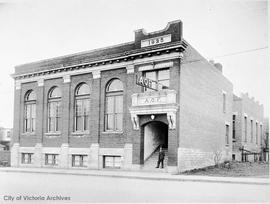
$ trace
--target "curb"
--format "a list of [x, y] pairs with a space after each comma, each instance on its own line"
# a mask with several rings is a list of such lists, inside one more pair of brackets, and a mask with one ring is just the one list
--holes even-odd
[[[64, 172], [60, 170], [61, 171], [39, 171], [35, 169], [10, 169], [0, 168], [0, 172], [12, 172], [27, 173], [48, 174], [69, 175], [84, 176], [107, 177], [116, 178], [135, 179], [148, 180], [152, 180], [182, 182], [196, 182], [219, 183], [224, 183], [239, 184], [262, 185], [270, 185], [270, 180], [266, 179], [258, 178], [258, 181], [252, 180], [254, 181], [244, 180], [247, 179], [257, 179], [255, 178], [245, 178], [223, 177], [207, 177], [203, 178], [203, 177], [192, 176], [192, 179], [190, 176], [178, 175], [167, 175], [159, 177], [156, 175], [151, 176], [147, 175], [143, 175], [143, 173], [137, 172], [135, 172], [135, 175], [122, 175], [118, 174], [121, 173], [116, 171], [114, 172], [108, 172], [110, 171], [103, 172], [101, 171], [97, 173], [98, 172], [70, 172], [66, 171]], [[136, 175], [138, 173], [141, 175]], [[236, 179], [240, 179], [241, 180], [236, 180]], [[123, 171], [120, 172], [123, 173]]]

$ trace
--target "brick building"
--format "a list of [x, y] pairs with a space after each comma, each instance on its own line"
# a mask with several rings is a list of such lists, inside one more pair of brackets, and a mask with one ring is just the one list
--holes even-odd
[[[12, 141], [12, 166], [27, 166], [44, 167], [100, 169], [104, 168], [143, 169], [156, 154], [156, 149], [162, 145], [166, 152], [165, 170], [169, 172], [182, 171], [214, 164], [214, 156], [219, 152], [221, 156], [220, 161], [231, 158], [232, 146], [231, 136], [233, 89], [232, 83], [222, 75], [222, 65], [209, 62], [200, 55], [195, 49], [182, 38], [182, 21], [169, 22], [165, 29], [147, 34], [143, 29], [135, 31], [135, 41], [114, 46], [26, 64], [15, 67], [14, 79], [15, 85], [14, 135]], [[155, 162], [148, 167], [154, 169]]]
[[[233, 150], [232, 159], [240, 161], [255, 161], [259, 159], [262, 150], [263, 138], [263, 126], [264, 120], [263, 105], [261, 104], [252, 97], [247, 94], [241, 94], [241, 97], [234, 95], [233, 100], [233, 114], [232, 118], [233, 130], [232, 134], [233, 146]], [[242, 156], [243, 153], [247, 153], [246, 155]], [[243, 150], [240, 149], [243, 148]]]

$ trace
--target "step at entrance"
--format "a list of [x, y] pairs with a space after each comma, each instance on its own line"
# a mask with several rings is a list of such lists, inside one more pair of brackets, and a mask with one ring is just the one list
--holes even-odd
[[158, 160], [159, 152], [159, 148], [157, 148], [157, 150], [145, 161], [143, 166], [142, 169], [142, 170], [147, 171], [165, 172], [167, 172], [168, 153], [168, 149], [163, 149], [165, 153], [164, 164], [164, 168], [162, 169], [160, 165], [160, 168], [156, 168]]

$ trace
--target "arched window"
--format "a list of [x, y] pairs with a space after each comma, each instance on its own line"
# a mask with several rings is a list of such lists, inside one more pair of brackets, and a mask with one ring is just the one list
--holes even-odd
[[106, 88], [106, 100], [105, 119], [105, 130], [108, 131], [122, 131], [123, 121], [123, 86], [122, 82], [118, 79], [112, 79], [108, 84]]
[[75, 131], [84, 131], [89, 130], [89, 119], [90, 101], [90, 89], [88, 85], [84, 83], [80, 83], [75, 90], [75, 116], [74, 120], [75, 124], [74, 125]]
[[54, 87], [49, 91], [48, 98], [48, 132], [55, 132], [59, 131], [60, 117], [61, 117], [60, 112], [61, 96], [61, 92], [59, 88], [58, 87]]
[[34, 92], [34, 91], [31, 90], [27, 92], [24, 99], [24, 112], [25, 110], [24, 117], [24, 132], [35, 132], [36, 126], [36, 96]]

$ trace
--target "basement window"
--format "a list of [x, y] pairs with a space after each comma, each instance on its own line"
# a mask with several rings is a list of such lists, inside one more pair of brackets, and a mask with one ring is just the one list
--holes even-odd
[[22, 153], [22, 158], [21, 162], [22, 160], [22, 164], [32, 164], [33, 162], [33, 153]]
[[45, 154], [45, 165], [50, 165], [54, 166], [58, 165], [58, 155], [56, 154]]
[[121, 166], [121, 156], [103, 156], [103, 167], [106, 168], [120, 168]]
[[72, 155], [72, 167], [86, 167], [87, 165], [86, 166], [87, 155]]

